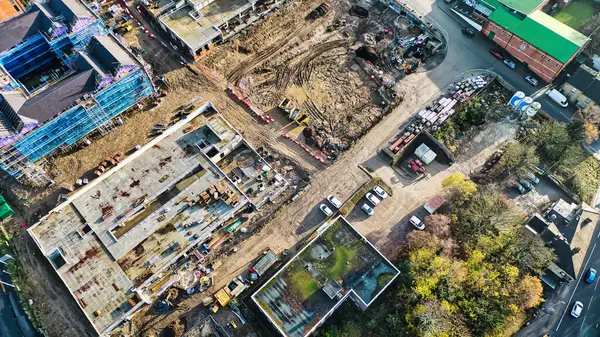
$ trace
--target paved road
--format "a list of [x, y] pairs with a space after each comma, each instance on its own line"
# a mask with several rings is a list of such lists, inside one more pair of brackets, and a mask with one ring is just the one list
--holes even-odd
[[[0, 302], [0, 337], [37, 337], [38, 335], [33, 328], [19, 303], [17, 295], [13, 288], [9, 286], [1, 285]], [[0, 263], [0, 279], [2, 282], [11, 283], [10, 275], [4, 271], [4, 265]]]
[[[557, 306], [556, 314], [560, 316], [559, 322], [550, 334], [552, 336], [595, 337], [600, 335], [599, 325], [600, 323], [600, 295], [597, 291], [599, 281], [598, 277], [591, 285], [585, 282], [586, 275], [589, 268], [600, 270], [600, 226], [597, 226], [593, 241], [587, 254], [582, 272], [576, 282], [574, 281], [567, 285], [566, 296], [563, 297], [564, 302]], [[574, 318], [569, 314], [575, 301], [579, 301], [583, 303], [584, 307], [582, 314], [579, 318]]]
[[574, 114], [571, 108], [563, 108], [559, 106], [543, 94], [544, 83], [540, 83], [537, 87], [533, 87], [523, 78], [531, 73], [523, 66], [518, 64], [515, 70], [510, 69], [499, 60], [490, 54], [489, 50], [495, 47], [495, 43], [480, 34], [470, 39], [461, 33], [462, 28], [468, 26], [460, 18], [450, 11], [450, 7], [440, 0], [438, 5], [434, 0], [409, 0], [405, 2], [425, 19], [437, 23], [439, 27], [446, 31], [449, 38], [449, 44], [448, 55], [442, 66], [430, 72], [430, 77], [440, 88], [450, 84], [438, 81], [447, 77], [449, 68], [455, 75], [470, 69], [492, 69], [506, 80], [510, 85], [530, 96], [540, 96], [535, 100], [542, 104], [542, 109], [557, 121], [568, 122]]

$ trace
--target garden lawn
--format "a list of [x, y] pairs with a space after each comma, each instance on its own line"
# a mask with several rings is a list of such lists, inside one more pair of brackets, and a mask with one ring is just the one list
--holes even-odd
[[575, 29], [582, 27], [597, 11], [593, 5], [595, 0], [574, 0], [564, 8], [556, 12], [553, 17], [563, 23]]
[[309, 272], [301, 268], [297, 268], [291, 273], [290, 278], [293, 289], [298, 292], [303, 300], [307, 299], [316, 292], [320, 289], [320, 286]]
[[349, 249], [346, 247], [337, 247], [332, 256], [335, 262], [326, 272], [327, 276], [328, 277], [336, 280], [341, 278], [345, 275], [347, 271], [352, 269], [353, 265], [352, 261], [355, 257], [358, 251]]

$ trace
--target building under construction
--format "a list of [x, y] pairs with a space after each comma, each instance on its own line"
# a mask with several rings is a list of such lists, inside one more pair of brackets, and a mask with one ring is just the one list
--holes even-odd
[[[227, 123], [210, 103], [206, 103], [185, 117], [101, 176], [80, 189], [28, 230], [43, 254], [49, 261], [99, 335], [104, 336], [146, 304], [152, 302], [181, 279], [176, 273], [186, 266], [177, 267], [184, 256], [203, 256], [198, 250], [211, 251], [243, 222], [237, 220], [284, 191], [289, 184], [243, 138], [236, 130]], [[201, 270], [192, 275], [206, 276]]]
[[212, 49], [215, 44], [225, 41], [238, 33], [277, 7], [281, 0], [187, 0], [183, 1], [171, 0], [141, 0], [146, 10], [166, 33], [170, 36], [175, 43], [175, 48], [181, 49], [191, 56], [197, 58], [204, 55]]
[[46, 0], [33, 3], [28, 11], [0, 24], [0, 168], [17, 178], [25, 174], [31, 177], [37, 172], [34, 163], [61, 148], [68, 148], [93, 131], [99, 129], [103, 132], [110, 131], [113, 119], [140, 100], [153, 94], [154, 89], [146, 66], [125, 48], [104, 26], [101, 20], [84, 4], [75, 0]]

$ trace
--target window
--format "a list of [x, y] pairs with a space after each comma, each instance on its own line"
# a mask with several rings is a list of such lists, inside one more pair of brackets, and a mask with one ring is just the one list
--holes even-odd
[[547, 62], [551, 62], [551, 58], [549, 58], [548, 57]]
[[556, 62], [555, 67], [559, 67], [559, 63], [557, 63]]
[[586, 105], [587, 104], [591, 103], [591, 99], [590, 98], [586, 98], [585, 101]]
[[572, 93], [576, 93], [577, 91], [577, 89], [576, 88], [572, 88], [571, 91]]
[[494, 27], [494, 31], [497, 32], [498, 31], [498, 27]]
[[501, 35], [504, 35], [505, 34], [505, 30], [502, 30], [501, 33]]
[[510, 38], [511, 36], [510, 32], [509, 34], [508, 32], [507, 37]]

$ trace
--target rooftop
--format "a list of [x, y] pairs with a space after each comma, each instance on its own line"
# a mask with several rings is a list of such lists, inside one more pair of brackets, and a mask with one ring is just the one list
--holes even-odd
[[193, 49], [197, 50], [221, 35], [219, 27], [235, 17], [253, 5], [248, 0], [217, 0], [197, 11], [188, 5], [166, 16], [162, 16], [160, 20]]
[[350, 296], [363, 310], [372, 303], [398, 275], [399, 271], [341, 216], [330, 225], [325, 225], [317, 231], [317, 235], [295, 256], [251, 297], [257, 303], [261, 310], [276, 327], [283, 336], [298, 337], [310, 335], [339, 305]]
[[525, 14], [529, 14], [536, 9], [542, 4], [543, 0], [496, 0], [500, 3], [510, 8], [518, 11]]
[[574, 72], [568, 80], [568, 82], [576, 88], [580, 90], [583, 94], [591, 99], [595, 102], [600, 102], [600, 76], [597, 71], [594, 70], [585, 65], [582, 65]]
[[498, 7], [489, 17], [489, 19], [499, 25], [509, 30], [514, 34], [563, 63], [567, 63], [590, 39], [584, 35], [539, 10], [537, 10], [527, 16], [517, 13], [513, 13], [508, 9], [504, 7]]
[[[258, 174], [277, 175], [266, 163], [257, 168], [253, 164], [264, 161], [220, 115], [210, 103], [206, 103], [111, 169], [76, 192], [32, 227], [29, 231], [42, 252], [50, 261], [89, 319], [99, 333], [107, 331], [152, 292], [144, 292], [152, 276], [162, 272], [182, 255], [198, 244], [207, 240], [235, 214], [247, 207], [251, 200], [216, 165], [230, 153], [246, 156], [235, 161], [244, 168], [254, 168]], [[269, 195], [287, 187], [287, 182], [279, 185], [271, 184], [260, 193]], [[240, 152], [235, 150], [239, 147], [244, 149]]]

